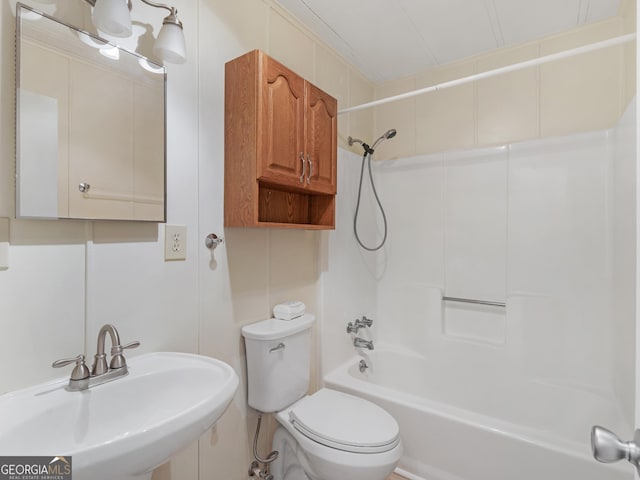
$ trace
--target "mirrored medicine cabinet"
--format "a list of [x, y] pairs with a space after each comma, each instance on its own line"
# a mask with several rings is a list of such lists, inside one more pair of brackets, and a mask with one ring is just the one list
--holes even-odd
[[16, 218], [61, 218], [123, 220], [162, 222], [166, 221], [166, 113], [166, 68], [150, 60], [21, 4], [17, 4], [16, 50]]

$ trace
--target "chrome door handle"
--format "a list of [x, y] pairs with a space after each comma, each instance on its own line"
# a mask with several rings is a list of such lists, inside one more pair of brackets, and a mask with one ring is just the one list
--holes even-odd
[[305, 162], [304, 153], [302, 152], [300, 152], [300, 158], [302, 162], [302, 173], [300, 177], [299, 178], [300, 183], [304, 183], [305, 179], [306, 166]]
[[313, 174], [313, 164], [311, 159], [310, 154], [307, 155], [307, 159], [309, 166], [309, 173], [307, 177], [307, 183], [309, 186], [311, 178]]
[[616, 434], [607, 429], [600, 426], [593, 426], [591, 433], [591, 444], [594, 458], [599, 461], [605, 463], [610, 463], [625, 459], [634, 465], [640, 475], [640, 429], [635, 431], [634, 440], [626, 442], [619, 439]]

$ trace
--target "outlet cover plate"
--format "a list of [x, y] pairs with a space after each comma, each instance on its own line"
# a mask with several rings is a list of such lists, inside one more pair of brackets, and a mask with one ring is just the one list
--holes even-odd
[[167, 225], [165, 227], [165, 261], [182, 260], [186, 260], [186, 255], [187, 227], [184, 225]]

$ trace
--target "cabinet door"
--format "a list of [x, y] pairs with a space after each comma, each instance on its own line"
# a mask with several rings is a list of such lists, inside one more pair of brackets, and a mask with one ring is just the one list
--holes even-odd
[[306, 182], [308, 189], [321, 193], [336, 194], [337, 142], [337, 101], [332, 97], [310, 83], [307, 83], [307, 129], [306, 133], [308, 169]]
[[259, 99], [260, 117], [258, 127], [258, 139], [259, 143], [257, 165], [257, 178], [262, 181], [299, 188], [304, 187], [303, 164], [306, 171], [302, 157], [304, 153], [304, 80], [275, 60], [263, 55], [262, 60], [261, 98]]
[[[71, 95], [69, 105], [69, 213], [70, 217], [93, 219], [133, 219], [133, 110], [133, 84], [115, 72], [95, 68], [81, 61], [70, 62], [69, 74]], [[86, 192], [79, 190], [80, 183], [88, 183], [91, 189]]]

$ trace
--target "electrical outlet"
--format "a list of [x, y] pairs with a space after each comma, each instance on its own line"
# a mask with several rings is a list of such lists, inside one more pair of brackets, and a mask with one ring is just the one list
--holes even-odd
[[186, 243], [187, 227], [183, 225], [167, 225], [165, 227], [165, 261], [176, 260], [186, 260]]

